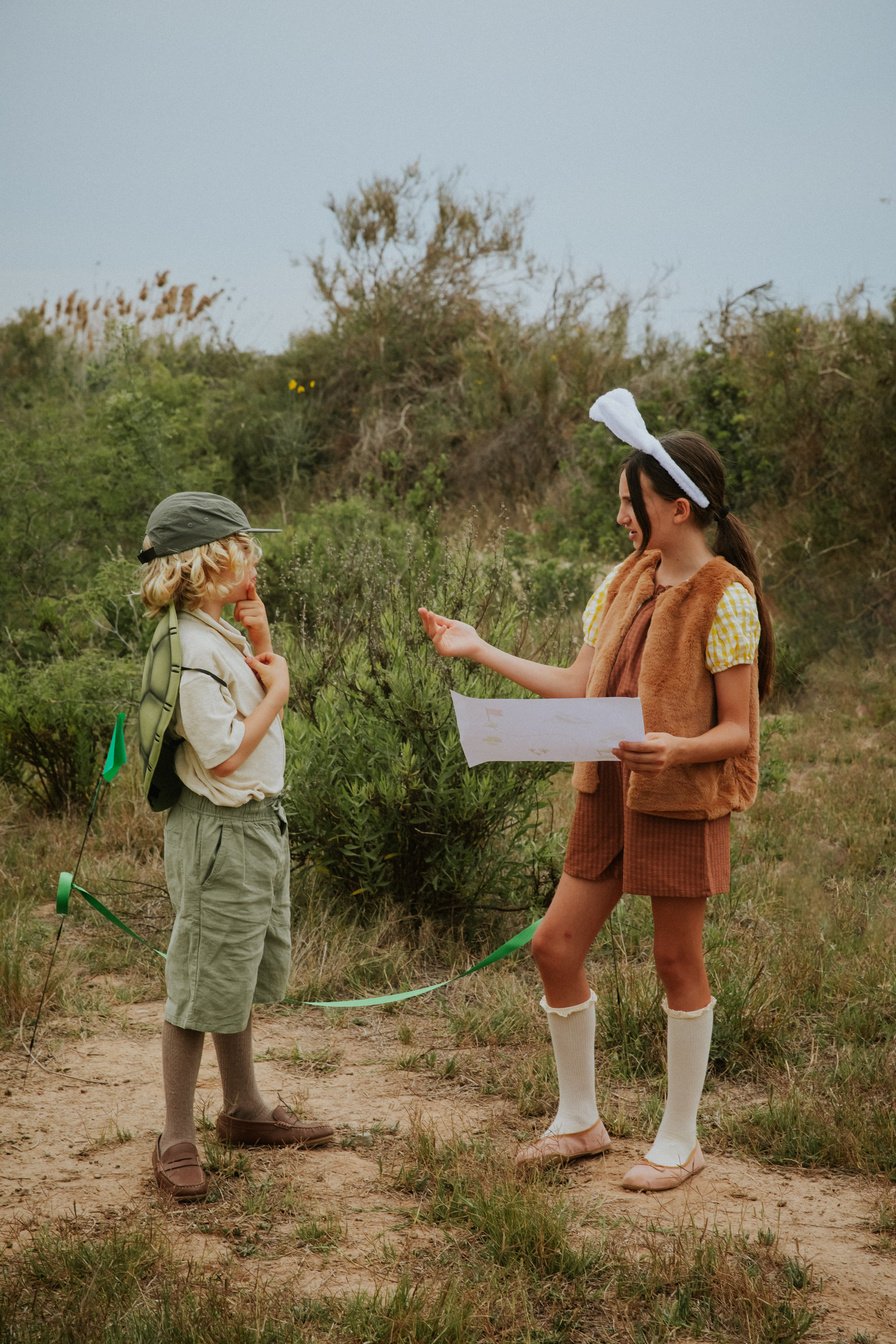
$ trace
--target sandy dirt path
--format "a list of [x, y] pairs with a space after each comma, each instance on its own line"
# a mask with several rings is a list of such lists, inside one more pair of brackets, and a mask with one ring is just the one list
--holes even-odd
[[[272, 1013], [257, 1024], [258, 1075], [263, 1088], [338, 1126], [339, 1146], [307, 1153], [260, 1150], [251, 1153], [248, 1164], [256, 1182], [269, 1177], [290, 1182], [306, 1215], [339, 1219], [339, 1243], [326, 1253], [271, 1236], [251, 1262], [252, 1273], [311, 1294], [373, 1287], [390, 1279], [389, 1260], [394, 1248], [417, 1249], [436, 1234], [413, 1218], [414, 1202], [399, 1195], [381, 1171], [381, 1157], [416, 1118], [445, 1136], [487, 1132], [510, 1151], [521, 1123], [507, 1102], [483, 1097], [474, 1088], [395, 1067], [408, 1048], [399, 1041], [397, 1017], [366, 1011], [334, 1027], [316, 1012], [301, 1018], [301, 1052], [320, 1066], [300, 1067], [288, 1058], [296, 1043], [297, 1017]], [[240, 1264], [240, 1249], [199, 1211], [161, 1206], [150, 1176], [149, 1153], [161, 1121], [159, 1002], [124, 1007], [80, 1038], [70, 1033], [40, 1050], [52, 1072], [31, 1065], [23, 1092], [24, 1055], [19, 1051], [0, 1057], [0, 1231], [9, 1247], [24, 1230], [55, 1217], [79, 1216], [98, 1223], [155, 1205], [186, 1253], [205, 1261], [226, 1258]], [[896, 1257], [877, 1248], [871, 1224], [882, 1186], [867, 1180], [773, 1168], [727, 1156], [713, 1156], [701, 1177], [667, 1196], [627, 1194], [617, 1180], [641, 1151], [633, 1142], [619, 1140], [607, 1157], [569, 1168], [568, 1191], [577, 1207], [598, 1207], [637, 1226], [676, 1226], [686, 1219], [699, 1226], [775, 1234], [780, 1247], [808, 1261], [820, 1283], [824, 1315], [808, 1338], [821, 1344], [896, 1343]], [[199, 1097], [211, 1119], [218, 1107], [217, 1072], [209, 1042], [200, 1075]], [[414, 1049], [425, 1048], [426, 1016], [414, 1018]], [[433, 1019], [432, 1043], [440, 1037]]]

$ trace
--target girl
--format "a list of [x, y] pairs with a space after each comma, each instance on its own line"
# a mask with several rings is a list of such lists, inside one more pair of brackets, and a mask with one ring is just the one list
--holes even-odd
[[[707, 899], [729, 888], [729, 813], [752, 804], [758, 781], [758, 702], [771, 686], [773, 641], [750, 539], [725, 502], [724, 468], [716, 452], [695, 433], [650, 436], [629, 391], [617, 389], [596, 400], [590, 414], [635, 449], [622, 466], [617, 523], [626, 531], [634, 552], [605, 579], [588, 603], [583, 617], [584, 643], [570, 667], [547, 666], [516, 657], [487, 644], [471, 626], [419, 609], [424, 626], [439, 654], [476, 660], [542, 697], [641, 696], [645, 739], [618, 743], [615, 762], [577, 764], [572, 775], [577, 798], [562, 878], [531, 945], [542, 983], [559, 1084], [559, 1110], [545, 1133], [516, 1154], [519, 1165], [569, 1161], [607, 1151], [611, 1142], [596, 1107], [594, 1081], [595, 998], [583, 969], [590, 947], [624, 891], [651, 896], [656, 967], [666, 995], [668, 1080], [665, 1111], [653, 1146], [621, 1182], [629, 1190], [666, 1190], [679, 1185], [705, 1167], [695, 1126], [708, 1062], [714, 1007], [703, 959], [702, 932]], [[716, 527], [712, 547], [705, 533]]]

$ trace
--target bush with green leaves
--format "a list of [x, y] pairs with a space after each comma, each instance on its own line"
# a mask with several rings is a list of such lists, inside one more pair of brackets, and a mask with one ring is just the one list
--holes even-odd
[[[841, 639], [869, 651], [892, 638], [894, 549], [896, 300], [874, 308], [857, 292], [818, 312], [778, 305], [762, 290], [728, 302], [705, 320], [697, 343], [632, 331], [630, 301], [612, 295], [603, 277], [559, 279], [546, 313], [533, 317], [531, 280], [541, 273], [524, 244], [526, 208], [462, 189], [461, 177], [430, 178], [414, 163], [393, 178], [375, 177], [329, 207], [335, 225], [332, 246], [310, 261], [323, 319], [275, 356], [247, 352], [193, 323], [214, 299], [156, 277], [163, 302], [156, 326], [123, 299], [100, 332], [76, 295], [57, 307], [56, 326], [45, 310], [24, 311], [0, 327], [0, 468], [6, 489], [0, 523], [0, 603], [9, 637], [0, 646], [0, 668], [76, 655], [97, 641], [60, 634], [61, 611], [117, 553], [135, 554], [147, 514], [163, 494], [187, 488], [231, 492], [259, 524], [296, 518], [301, 543], [277, 572], [303, 590], [306, 632], [338, 595], [343, 606], [368, 584], [367, 560], [341, 570], [326, 529], [307, 522], [309, 503], [349, 509], [342, 526], [361, 527], [408, 572], [394, 533], [413, 518], [418, 559], [433, 549], [432, 534], [451, 535], [471, 505], [514, 521], [513, 560], [532, 612], [581, 609], [595, 576], [620, 554], [615, 523], [618, 472], [627, 449], [586, 417], [593, 396], [615, 385], [630, 386], [653, 432], [689, 427], [705, 434], [724, 456], [729, 478], [728, 503], [750, 526], [777, 621], [783, 689], [798, 689], [812, 660]], [[278, 579], [270, 588], [275, 610], [297, 618], [291, 599], [280, 600]], [[267, 542], [273, 571], [283, 549]]]
[[88, 803], [93, 792], [117, 712], [129, 704], [135, 693], [135, 670], [131, 660], [111, 658], [99, 650], [89, 649], [74, 657], [10, 668], [0, 672], [0, 778], [23, 790], [40, 808], [55, 811]]
[[[187, 365], [179, 368], [173, 355], [162, 361], [157, 347], [130, 330], [121, 330], [106, 349], [75, 367], [66, 381], [58, 372], [19, 388], [20, 395], [7, 398], [0, 412], [0, 469], [4, 483], [4, 502], [0, 522], [0, 604], [10, 627], [34, 624], [34, 603], [41, 598], [63, 599], [84, 585], [100, 564], [120, 547], [133, 557], [141, 547], [145, 522], [156, 503], [168, 493], [184, 489], [231, 490], [231, 477], [210, 437], [212, 387]], [[0, 367], [5, 349], [18, 348], [31, 325], [27, 317], [0, 329]], [[46, 337], [55, 352], [59, 339]]]
[[[423, 632], [416, 606], [426, 605], [471, 621], [496, 643], [543, 656], [560, 653], [556, 646], [537, 649], [509, 567], [500, 550], [478, 555], [471, 540], [439, 556], [421, 559], [411, 532], [403, 561], [384, 542], [349, 532], [332, 552], [327, 601], [313, 602], [314, 624], [303, 620], [305, 595], [296, 594], [295, 624], [288, 641], [297, 713], [287, 717], [289, 807], [296, 860], [326, 874], [334, 897], [352, 908], [376, 907], [391, 899], [417, 920], [430, 916], [458, 926], [492, 910], [527, 910], [542, 904], [559, 875], [557, 842], [551, 832], [548, 798], [552, 765], [487, 764], [468, 770], [458, 740], [449, 690], [484, 696], [513, 694], [511, 684], [470, 664], [440, 659]], [[345, 571], [362, 581], [346, 602], [338, 599], [337, 555]]]
[[[327, 327], [295, 336], [290, 349], [295, 379], [315, 381], [315, 397], [302, 397], [300, 433], [304, 455], [315, 451], [328, 489], [356, 490], [419, 514], [444, 499], [483, 502], [512, 494], [536, 497], [565, 455], [567, 434], [601, 384], [625, 367], [628, 303], [612, 297], [601, 275], [578, 282], [569, 274], [557, 277], [548, 311], [538, 314], [534, 281], [546, 276], [525, 245], [526, 205], [508, 203], [494, 193], [467, 193], [458, 173], [437, 180], [412, 163], [394, 178], [374, 177], [344, 199], [327, 201], [334, 223], [333, 248], [310, 260]], [[604, 305], [603, 321], [590, 319], [593, 304]]]

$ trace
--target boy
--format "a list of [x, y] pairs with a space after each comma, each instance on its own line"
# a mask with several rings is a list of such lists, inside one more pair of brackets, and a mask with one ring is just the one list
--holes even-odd
[[[259, 1092], [254, 1072], [251, 1004], [279, 1001], [285, 992], [290, 968], [289, 851], [286, 820], [280, 799], [284, 781], [285, 747], [281, 718], [290, 691], [287, 662], [273, 651], [266, 612], [255, 588], [259, 547], [247, 517], [230, 499], [212, 494], [189, 492], [169, 496], [152, 511], [139, 561], [145, 566], [140, 595], [150, 615], [157, 616], [172, 603], [177, 611], [183, 666], [173, 724], [180, 739], [174, 767], [183, 787], [166, 820], [164, 850], [166, 878], [176, 916], [166, 960], [167, 997], [162, 1042], [166, 1124], [154, 1147], [152, 1164], [158, 1186], [178, 1202], [204, 1199], [209, 1187], [196, 1144], [193, 1107], [205, 1032], [212, 1032], [225, 1102], [215, 1124], [219, 1137], [235, 1145], [290, 1144], [309, 1148], [330, 1142], [334, 1132], [330, 1125], [302, 1123], [284, 1104], [272, 1108]], [[230, 603], [251, 644], [221, 616]]]

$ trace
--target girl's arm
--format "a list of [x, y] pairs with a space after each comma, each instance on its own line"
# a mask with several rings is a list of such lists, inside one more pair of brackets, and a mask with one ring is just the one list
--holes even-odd
[[724, 760], [739, 755], [747, 749], [750, 739], [749, 725], [751, 686], [753, 667], [742, 663], [714, 675], [718, 722], [713, 728], [694, 738], [680, 737], [665, 733], [648, 732], [642, 742], [622, 742], [612, 751], [616, 757], [634, 771], [642, 773], [656, 773], [670, 766]]
[[462, 657], [487, 667], [519, 685], [544, 698], [572, 698], [584, 696], [593, 655], [593, 647], [584, 643], [571, 666], [561, 667], [539, 663], [510, 654], [486, 643], [472, 626], [440, 616], [421, 607], [419, 613], [426, 632], [438, 653], [446, 657]]

